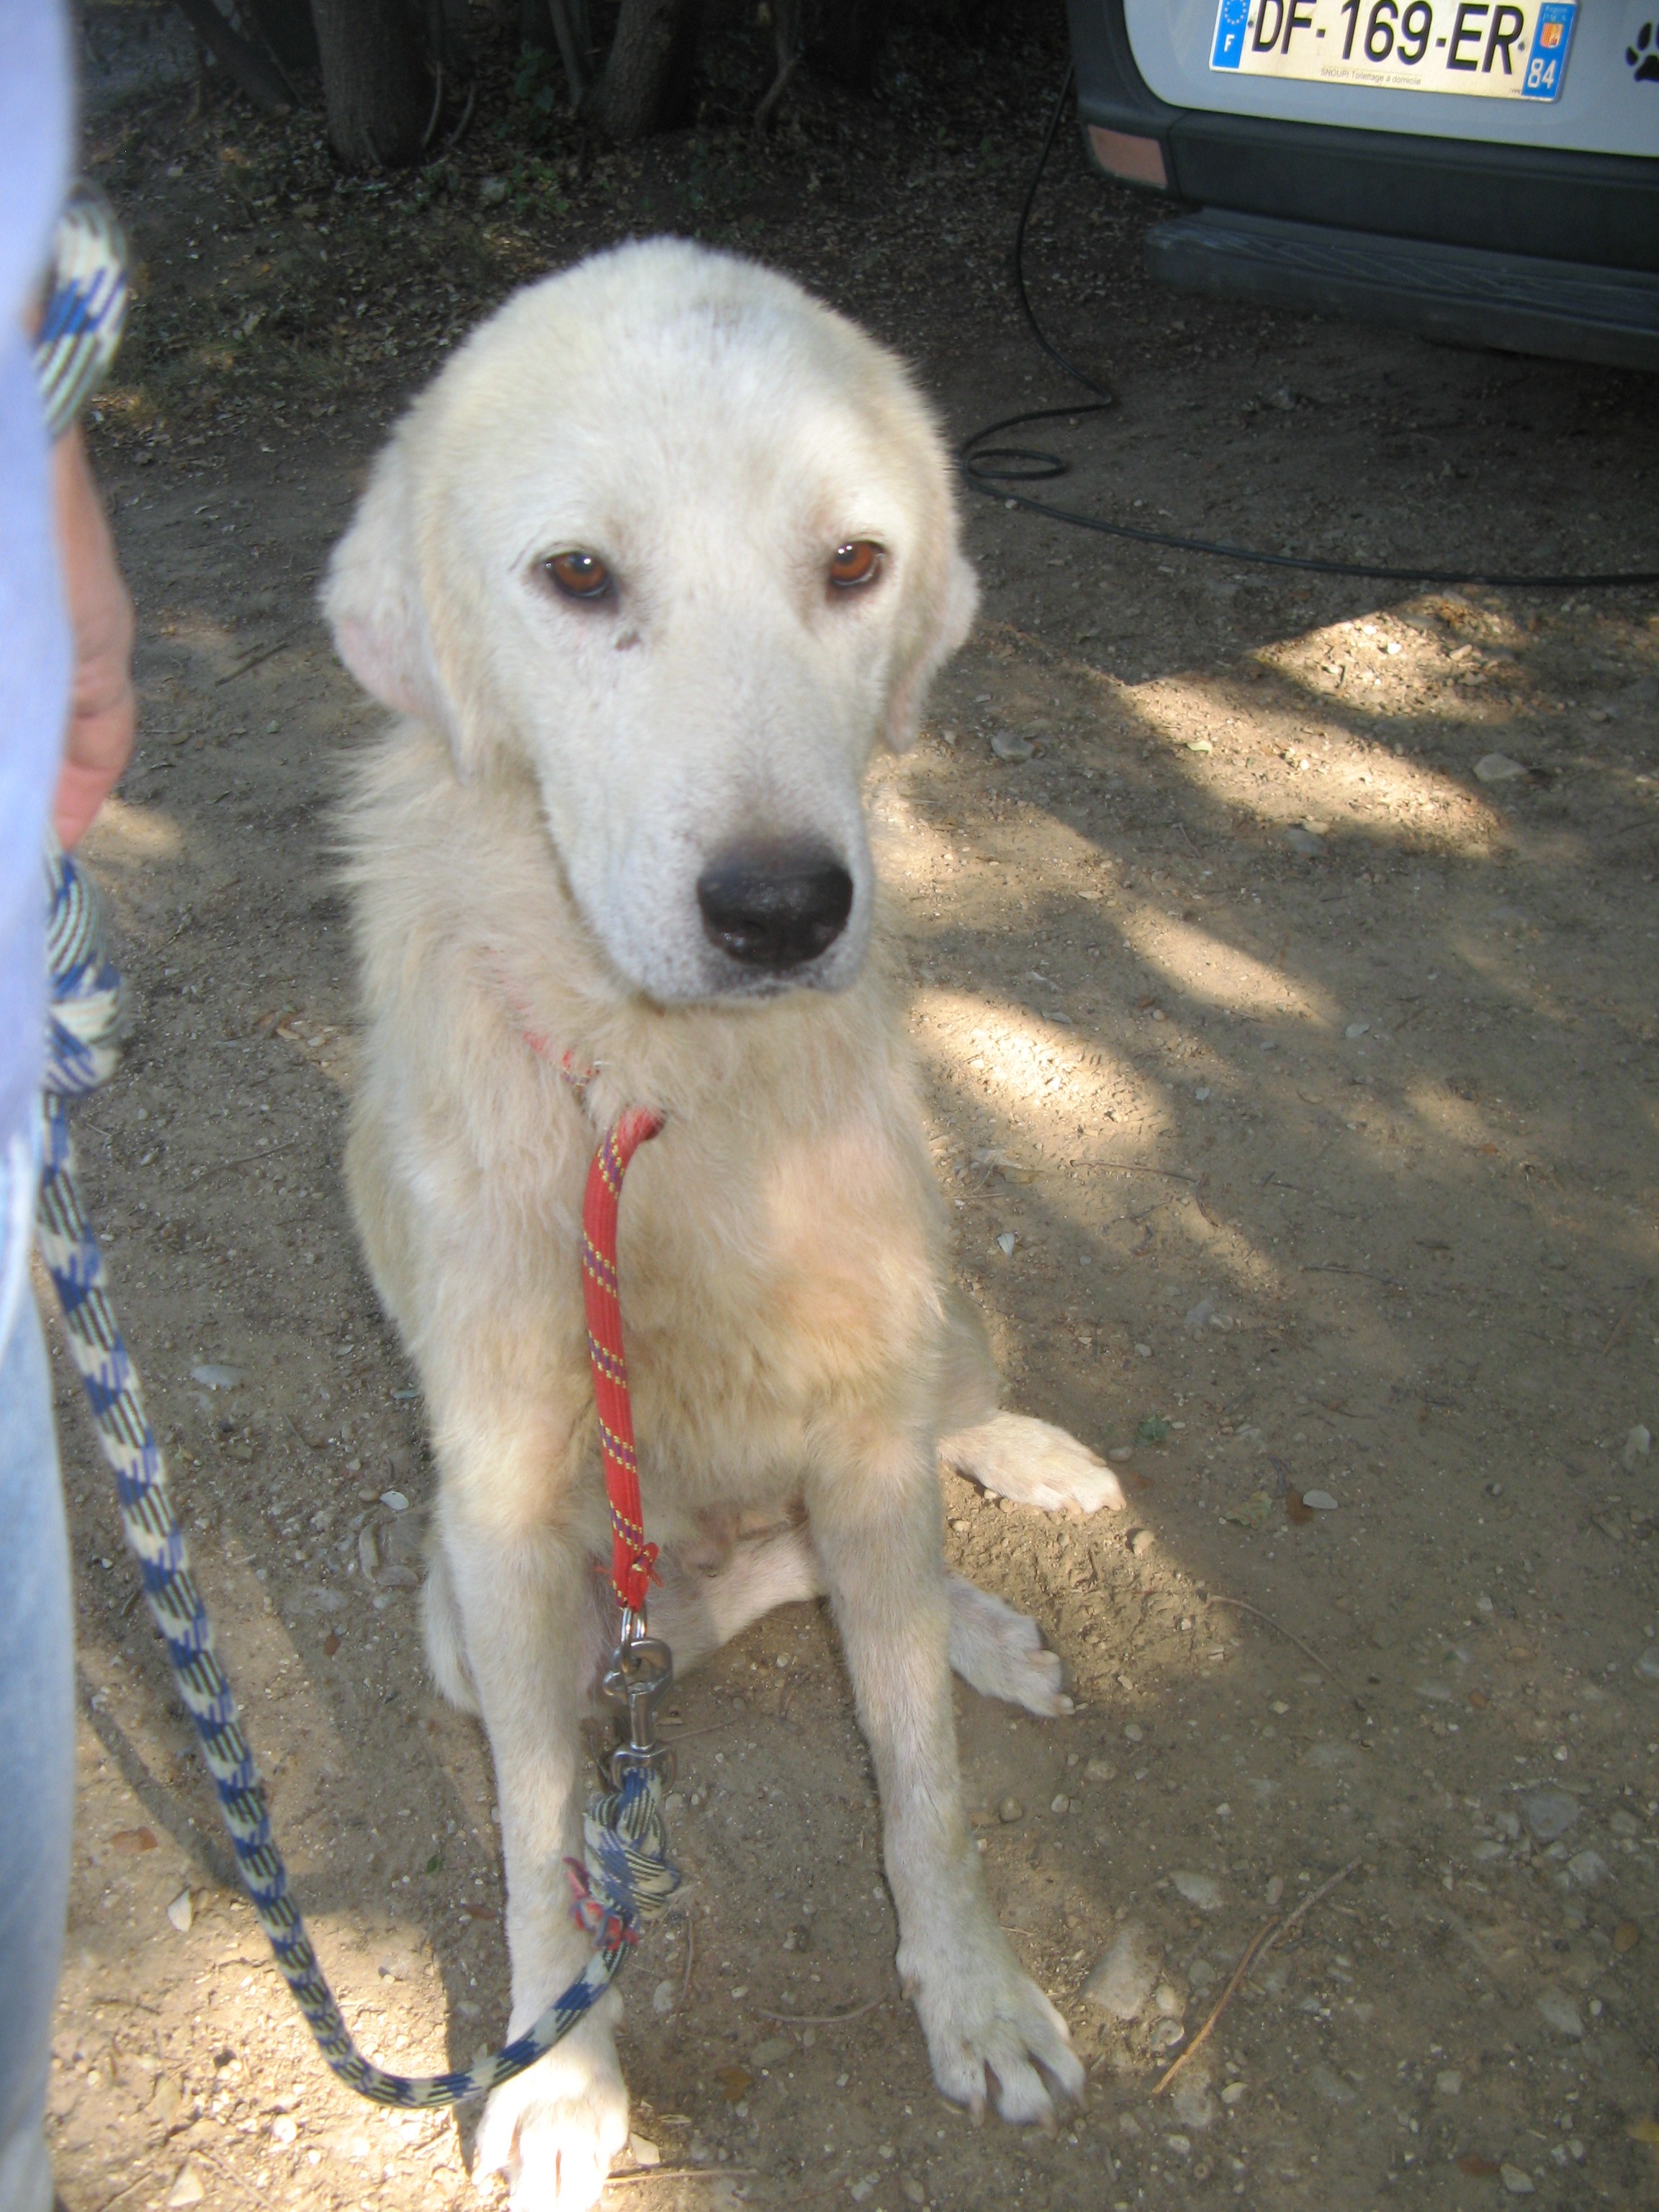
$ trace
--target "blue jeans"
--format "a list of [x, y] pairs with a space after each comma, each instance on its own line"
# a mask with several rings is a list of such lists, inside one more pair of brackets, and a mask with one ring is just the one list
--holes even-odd
[[43, 2131], [52, 2029], [67, 1909], [74, 1777], [72, 1620], [68, 1542], [52, 1409], [52, 1388], [40, 1319], [25, 1281], [0, 1358], [0, 2212], [51, 2212], [53, 2183]]

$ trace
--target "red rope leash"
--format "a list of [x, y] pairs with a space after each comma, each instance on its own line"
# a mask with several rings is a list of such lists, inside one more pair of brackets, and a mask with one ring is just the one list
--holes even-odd
[[646, 1541], [623, 1336], [617, 1261], [618, 1209], [623, 1180], [635, 1152], [663, 1128], [663, 1117], [649, 1108], [633, 1108], [625, 1111], [601, 1139], [589, 1170], [584, 1198], [582, 1272], [588, 1338], [607, 1495], [613, 1529], [612, 1579], [620, 1604], [644, 1629], [648, 1583], [656, 1578], [657, 1547]]

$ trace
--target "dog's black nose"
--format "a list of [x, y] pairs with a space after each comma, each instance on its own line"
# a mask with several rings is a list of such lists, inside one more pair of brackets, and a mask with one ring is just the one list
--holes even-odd
[[706, 869], [698, 880], [697, 893], [706, 934], [725, 954], [746, 965], [783, 973], [818, 957], [832, 945], [845, 927], [853, 902], [854, 885], [850, 873], [832, 854], [818, 848], [757, 846], [730, 852]]

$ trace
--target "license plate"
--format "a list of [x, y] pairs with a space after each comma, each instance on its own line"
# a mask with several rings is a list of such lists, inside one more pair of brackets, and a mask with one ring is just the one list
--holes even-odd
[[1211, 58], [1212, 69], [1317, 82], [1360, 84], [1382, 88], [1553, 100], [1562, 90], [1579, 0], [1219, 0]]

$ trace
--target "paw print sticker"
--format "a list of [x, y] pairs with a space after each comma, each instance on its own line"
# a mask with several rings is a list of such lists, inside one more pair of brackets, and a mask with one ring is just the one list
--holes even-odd
[[1656, 39], [1656, 23], [1650, 21], [1642, 25], [1632, 45], [1626, 49], [1626, 59], [1637, 82], [1659, 82], [1659, 39]]

